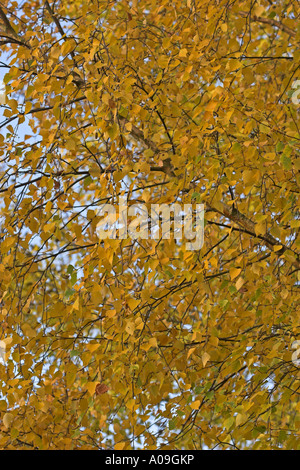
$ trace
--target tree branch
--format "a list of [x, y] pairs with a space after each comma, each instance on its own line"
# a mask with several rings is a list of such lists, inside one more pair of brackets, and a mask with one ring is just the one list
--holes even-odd
[[[289, 27], [278, 21], [270, 18], [266, 18], [254, 15], [255, 16], [251, 16], [251, 21], [257, 22], [265, 24], [272, 26], [274, 26], [290, 35], [290, 36], [294, 37], [296, 36], [296, 32], [289, 28]], [[250, 13], [244, 12], [240, 12], [243, 18], [244, 17], [248, 17]]]
[[2, 8], [0, 7], [0, 16], [4, 24], [4, 28], [6, 33], [11, 36], [12, 36], [17, 39], [19, 39], [18, 35], [10, 23]]

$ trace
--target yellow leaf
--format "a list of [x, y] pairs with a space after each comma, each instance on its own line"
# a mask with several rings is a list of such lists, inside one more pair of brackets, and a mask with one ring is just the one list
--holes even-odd
[[242, 414], [238, 414], [236, 417], [236, 425], [239, 426], [244, 420], [244, 416]]
[[76, 148], [75, 142], [74, 139], [70, 138], [66, 141], [65, 146], [67, 150], [75, 150]]
[[254, 175], [253, 171], [249, 170], [245, 170], [244, 172], [243, 170], [243, 180], [245, 184], [254, 183], [255, 179], [255, 175]]
[[263, 235], [266, 231], [266, 226], [265, 222], [262, 222], [255, 225], [255, 234], [258, 235]]
[[5, 400], [0, 400], [0, 411], [5, 411], [7, 407], [7, 404]]
[[100, 344], [87, 344], [86, 348], [92, 353], [97, 350], [100, 346]]
[[106, 316], [109, 318], [111, 318], [115, 316], [116, 314], [116, 310], [110, 310], [106, 312]]
[[236, 289], [238, 290], [242, 287], [244, 283], [244, 279], [241, 277], [239, 277], [235, 285]]
[[24, 333], [27, 337], [32, 338], [36, 336], [36, 331], [27, 323], [26, 323], [22, 325], [22, 329]]
[[6, 346], [12, 343], [13, 339], [12, 337], [6, 337], [8, 338], [4, 338], [3, 341], [4, 342]]
[[230, 276], [231, 280], [233, 280], [241, 273], [242, 269], [240, 268], [231, 268], [229, 271]]
[[149, 341], [150, 347], [157, 347], [157, 342], [156, 338], [152, 337]]
[[210, 358], [210, 355], [206, 352], [204, 352], [202, 356], [202, 362], [204, 367], [205, 367]]
[[114, 449], [117, 450], [122, 450], [125, 446], [125, 442], [121, 442], [116, 444], [115, 443]]
[[127, 401], [129, 402], [126, 403], [126, 407], [130, 410], [132, 411], [134, 409], [135, 403], [135, 399], [133, 398]]
[[53, 232], [54, 228], [55, 228], [56, 224], [55, 222], [51, 222], [51, 223], [45, 225], [43, 229], [43, 230], [45, 233], [52, 232]]
[[139, 305], [140, 301], [136, 299], [130, 298], [127, 301], [128, 305], [131, 310], [133, 310]]
[[187, 49], [185, 48], [183, 49], [181, 49], [179, 53], [179, 57], [186, 57], [187, 55]]
[[195, 346], [194, 348], [190, 348], [187, 355], [187, 358], [189, 358], [193, 353], [196, 349]]
[[134, 324], [135, 323], [129, 322], [126, 325], [125, 330], [129, 335], [133, 335], [135, 327]]
[[199, 407], [201, 403], [200, 400], [195, 400], [197, 401], [192, 402], [190, 406], [191, 406], [192, 409], [197, 410]]
[[66, 42], [62, 45], [61, 52], [64, 55], [68, 54], [73, 48], [74, 47], [71, 42], [72, 41], [68, 41]]
[[216, 336], [211, 336], [210, 338], [210, 342], [213, 346], [218, 347], [219, 341], [218, 337]]
[[11, 413], [5, 413], [3, 417], [3, 423], [6, 428], [10, 428], [9, 427], [12, 422], [14, 418], [14, 415]]
[[95, 394], [95, 390], [97, 383], [95, 382], [88, 382], [85, 386], [89, 393], [89, 394], [93, 396]]
[[79, 310], [80, 305], [79, 304], [79, 298], [78, 296], [73, 304], [73, 310]]

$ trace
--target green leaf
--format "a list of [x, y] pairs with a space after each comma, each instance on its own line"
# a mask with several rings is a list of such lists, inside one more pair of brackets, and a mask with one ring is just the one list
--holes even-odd
[[291, 159], [284, 154], [282, 154], [280, 159], [283, 166], [286, 170], [290, 170], [292, 166]]
[[68, 265], [67, 272], [68, 274], [72, 274], [72, 273], [74, 270], [75, 269], [73, 265]]
[[171, 419], [169, 422], [169, 430], [172, 430], [176, 428], [176, 423], [175, 419]]
[[75, 293], [75, 290], [73, 289], [68, 288], [65, 293], [65, 297], [69, 298], [71, 296]]
[[70, 357], [73, 358], [71, 357], [76, 357], [80, 355], [81, 354], [80, 351], [74, 350], [73, 349], [70, 353]]

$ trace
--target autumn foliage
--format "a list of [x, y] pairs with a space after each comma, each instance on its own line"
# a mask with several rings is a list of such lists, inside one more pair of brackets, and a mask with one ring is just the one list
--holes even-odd
[[[300, 140], [299, 125], [300, 102], [292, 99], [294, 81], [300, 78], [299, 3], [295, 0], [259, 1], [191, 0], [110, 0], [4, 1], [0, 5], [0, 39], [6, 98], [1, 108], [0, 163], [0, 339], [5, 345], [5, 361], [0, 358], [0, 449], [299, 449], [300, 370], [294, 345], [299, 338], [299, 227]], [[202, 250], [188, 251], [185, 243], [173, 239], [98, 239], [99, 203], [118, 204], [118, 197], [127, 196], [129, 206], [137, 201], [145, 204], [202, 203], [205, 207], [205, 238]]]

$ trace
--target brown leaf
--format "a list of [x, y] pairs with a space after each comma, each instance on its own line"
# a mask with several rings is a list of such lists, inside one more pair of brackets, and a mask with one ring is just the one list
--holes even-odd
[[98, 395], [106, 393], [108, 391], [108, 387], [104, 384], [102, 384], [98, 383], [96, 386], [95, 390], [95, 394]]

